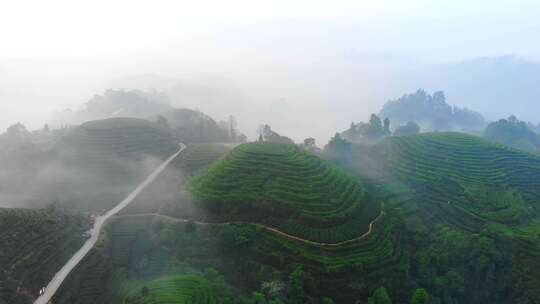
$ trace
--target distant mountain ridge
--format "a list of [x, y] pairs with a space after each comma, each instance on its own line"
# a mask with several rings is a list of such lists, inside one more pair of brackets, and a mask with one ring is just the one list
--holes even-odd
[[126, 117], [149, 118], [166, 111], [172, 109], [168, 98], [165, 94], [155, 91], [147, 92], [136, 90], [118, 90], [108, 89], [102, 94], [95, 95], [78, 110], [67, 109], [55, 115], [52, 120], [52, 125], [77, 125], [88, 121], [97, 120], [115, 117]]
[[412, 80], [402, 79], [408, 83], [414, 82], [417, 86], [421, 82], [427, 89], [443, 88], [449, 98], [458, 104], [467, 106], [483, 113], [488, 120], [493, 120], [509, 116], [513, 114], [527, 121], [532, 121], [536, 123], [540, 120], [533, 110], [537, 106], [540, 100], [540, 62], [523, 59], [515, 55], [505, 55], [496, 57], [483, 57], [464, 61], [457, 63], [432, 67], [418, 71], [413, 75], [407, 75]]

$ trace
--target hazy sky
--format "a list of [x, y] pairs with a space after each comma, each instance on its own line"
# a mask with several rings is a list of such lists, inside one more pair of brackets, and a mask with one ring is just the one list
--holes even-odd
[[[540, 44], [533, 34], [537, 33], [540, 4], [536, 0], [512, 1], [483, 0], [469, 1], [464, 0], [442, 1], [431, 0], [335, 1], [297, 0], [249, 1], [210, 1], [206, 0], [190, 1], [113, 1], [109, 0], [81, 1], [66, 0], [38, 1], [19, 0], [3, 2], [0, 12], [0, 36], [2, 40], [1, 55], [9, 57], [85, 56], [130, 52], [162, 47], [206, 33], [216, 33], [268, 23], [290, 22], [313, 19], [326, 19], [331, 21], [329, 28], [338, 20], [351, 26], [362, 25], [377, 31], [385, 30], [387, 35], [400, 35], [412, 39], [425, 35], [434, 50], [442, 51], [446, 47], [460, 47], [459, 52], [478, 55], [488, 53], [489, 48], [496, 47], [496, 52], [526, 52], [536, 56]], [[396, 52], [429, 51], [425, 46], [417, 45], [411, 39], [411, 45], [400, 45]], [[498, 45], [484, 43], [496, 37], [499, 38]], [[358, 37], [350, 37], [351, 45]], [[359, 32], [357, 36], [362, 36], [366, 33]], [[451, 50], [442, 55], [446, 57]]]
[[[272, 87], [249, 82], [275, 67], [283, 76], [296, 65], [321, 64], [351, 50], [388, 64], [390, 58], [398, 58], [398, 62], [419, 65], [452, 62], [478, 57], [515, 53], [524, 58], [540, 60], [540, 21], [540, 5], [537, 0], [509, 1], [420, 0], [338, 1], [291, 0], [255, 1], [137, 1], [96, 0], [92, 1], [36, 1], [19, 0], [1, 2], [0, 10], [0, 129], [17, 120], [38, 126], [50, 112], [81, 103], [105, 88], [112, 78], [149, 73], [172, 77], [182, 77], [193, 74], [209, 74], [230, 78], [260, 104], [272, 104], [277, 99], [289, 97], [286, 84], [273, 96], [260, 96], [260, 92], [272, 92]], [[301, 94], [290, 94], [288, 102], [305, 104], [310, 97], [300, 100]], [[325, 111], [324, 100], [314, 106]], [[370, 111], [376, 108], [373, 104], [365, 104]]]

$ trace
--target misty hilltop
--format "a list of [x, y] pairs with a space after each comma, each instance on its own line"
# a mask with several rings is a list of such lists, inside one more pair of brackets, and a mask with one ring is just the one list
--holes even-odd
[[480, 131], [484, 128], [486, 123], [483, 116], [479, 113], [467, 109], [449, 105], [446, 101], [445, 93], [441, 91], [435, 92], [432, 95], [421, 89], [412, 94], [407, 94], [395, 100], [391, 100], [385, 103], [378, 116], [387, 118], [396, 124], [403, 125], [409, 122], [415, 122], [420, 124], [424, 130], [439, 131], [461, 130], [468, 131]]
[[0, 304], [468, 304], [488, 303], [540, 304], [540, 30], [539, 0], [461, 1], [310, 1], [306, 0], [152, 1], [99, 0], [90, 2], [22, 0], [2, 3], [0, 11], [0, 298]]
[[150, 118], [158, 114], [172, 109], [169, 99], [165, 94], [156, 92], [146, 92], [134, 90], [129, 91], [108, 89], [101, 95], [96, 95], [82, 105], [79, 110], [66, 109], [52, 117], [51, 124], [55, 126], [66, 125], [77, 125], [89, 121], [115, 117], [127, 117]]

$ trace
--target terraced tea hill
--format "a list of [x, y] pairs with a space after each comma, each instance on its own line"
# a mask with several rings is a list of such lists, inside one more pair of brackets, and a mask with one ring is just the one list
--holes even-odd
[[222, 157], [231, 150], [230, 146], [223, 144], [190, 144], [164, 171], [155, 181], [142, 191], [138, 197], [125, 209], [119, 214], [160, 213], [184, 218], [189, 216], [188, 211], [193, 206], [187, 206], [187, 202], [184, 184], [185, 180], [203, 170]]
[[145, 155], [151, 155], [163, 157], [173, 153], [178, 147], [178, 143], [169, 131], [152, 122], [141, 119], [131, 118], [112, 118], [108, 119], [92, 121], [85, 123], [69, 132], [60, 144], [60, 149], [57, 149], [59, 153], [66, 153], [74, 158], [73, 161], [79, 161], [87, 163], [97, 163], [114, 158], [139, 158]]
[[202, 277], [194, 275], [179, 275], [179, 276], [160, 278], [149, 282], [142, 287], [132, 291], [125, 300], [124, 303], [129, 304], [133, 304], [137, 303], [142, 304], [216, 304], [221, 302], [213, 293], [209, 282]]
[[319, 245], [301, 242], [291, 239], [285, 238], [273, 233], [261, 231], [261, 239], [258, 240], [256, 250], [262, 255], [264, 255], [275, 262], [289, 260], [295, 260], [299, 263], [313, 267], [319, 272], [342, 272], [361, 267], [363, 270], [383, 273], [387, 272], [390, 273], [393, 266], [397, 265], [401, 256], [399, 245], [396, 239], [393, 235], [398, 224], [395, 220], [390, 218], [390, 216], [385, 216], [376, 222], [372, 232], [364, 238], [332, 245]]
[[178, 150], [178, 141], [166, 130], [149, 121], [132, 118], [114, 118], [88, 122], [69, 131], [57, 144], [54, 150], [54, 161], [50, 167], [50, 183], [49, 198], [59, 202], [64, 206], [71, 208], [75, 207], [85, 210], [89, 209], [92, 211], [106, 209], [111, 207], [125, 196], [167, 157]]
[[[335, 303], [365, 303], [377, 288], [385, 286], [394, 302], [408, 303], [415, 288], [426, 288], [435, 303], [534, 303], [540, 294], [540, 277], [535, 269], [540, 268], [540, 223], [538, 208], [540, 189], [540, 161], [538, 157], [472, 136], [452, 133], [436, 133], [389, 138], [355, 156], [365, 155], [373, 171], [359, 169], [357, 179], [331, 164], [295, 146], [269, 143], [253, 143], [239, 146], [205, 170], [194, 169], [190, 187], [195, 203], [210, 212], [186, 217], [197, 221], [172, 218], [187, 216], [185, 210], [158, 215], [131, 215], [114, 219], [107, 228], [106, 245], [95, 251], [92, 262], [88, 259], [61, 290], [58, 303], [174, 303], [187, 300], [194, 290], [207, 290], [193, 283], [175, 282], [176, 276], [185, 277], [204, 272], [207, 267], [218, 269], [234, 286], [248, 295], [275, 280], [287, 282], [291, 273], [301, 265], [304, 272], [305, 294], [314, 302], [324, 297], [331, 297]], [[179, 160], [176, 164], [180, 168], [187, 159], [201, 168], [211, 161], [199, 161], [197, 157], [215, 158], [192, 152], [190, 156]], [[216, 293], [204, 291], [200, 297], [211, 303], [218, 298], [205, 297]], [[90, 292], [97, 284], [103, 289]]]
[[368, 198], [362, 184], [352, 177], [328, 162], [293, 145], [270, 143], [252, 143], [239, 146], [203, 174], [195, 178], [192, 185], [192, 190], [194, 197], [223, 220], [243, 220], [263, 223], [295, 236], [318, 242], [332, 243], [346, 240], [359, 236], [367, 231], [369, 224], [380, 212], [380, 205]]
[[478, 137], [457, 133], [431, 133], [413, 136], [391, 137], [381, 147], [377, 147], [377, 151], [383, 151], [383, 160], [391, 177], [400, 180], [414, 190], [407, 195], [402, 195], [402, 205], [404, 196], [422, 206], [424, 212], [434, 213], [440, 221], [468, 230], [477, 231], [490, 222], [512, 225], [526, 224], [530, 220], [538, 216], [540, 193], [540, 158], [531, 154], [487, 141]]
[[25, 303], [24, 298], [37, 295], [40, 288], [44, 287], [54, 275], [63, 265], [82, 245], [85, 239], [83, 235], [84, 231], [82, 218], [65, 214], [61, 212], [50, 210], [0, 209], [0, 299], [8, 303]]
[[184, 173], [190, 175], [195, 175], [215, 162], [231, 150], [230, 146], [223, 144], [193, 144], [188, 146], [186, 150], [182, 154], [175, 162], [175, 165]]

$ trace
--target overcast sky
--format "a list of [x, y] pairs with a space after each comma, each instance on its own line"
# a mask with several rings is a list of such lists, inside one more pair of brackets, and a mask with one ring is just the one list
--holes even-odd
[[[534, 35], [539, 29], [537, 20], [540, 12], [540, 6], [536, 0], [509, 1], [485, 0], [467, 1], [463, 0], [443, 1], [432, 0], [332, 1], [303, 0], [243, 1], [234, 0], [228, 1], [142, 1], [136, 0], [116, 1], [106, 0], [84, 1], [63, 0], [39, 1], [3, 1], [0, 13], [0, 36], [2, 40], [0, 54], [4, 57], [89, 56], [147, 50], [167, 46], [175, 42], [191, 39], [201, 35], [239, 29], [266, 23], [292, 22], [313, 19], [330, 21], [329, 28], [334, 27], [337, 20], [341, 20], [343, 25], [362, 26], [390, 36], [397, 35], [412, 39], [410, 45], [400, 45], [396, 52], [428, 52], [425, 46], [414, 44], [421, 35], [428, 39], [433, 51], [443, 51], [442, 57], [447, 57], [451, 47], [460, 47], [458, 52], [478, 55], [492, 52], [491, 48], [495, 47], [497, 52], [519, 52], [537, 56], [539, 40]], [[352, 44], [367, 33], [359, 32], [357, 36], [348, 38]]]
[[[35, 1], [3, 1], [0, 7], [0, 129], [15, 121], [22, 121], [35, 126], [46, 120], [47, 113], [83, 102], [106, 87], [110, 80], [118, 77], [149, 73], [172, 77], [181, 77], [192, 74], [209, 74], [229, 77], [238, 82], [241, 90], [244, 79], [258, 76], [249, 72], [254, 71], [262, 72], [268, 66], [321, 63], [340, 54], [352, 51], [367, 55], [380, 54], [382, 59], [399, 58], [400, 62], [421, 65], [455, 62], [471, 58], [515, 53], [526, 59], [540, 60], [540, 21], [540, 5], [537, 0], [491, 1], [440, 0], [318, 1], [312, 0], [230, 1], [137, 1], [94, 0], [90, 1]], [[286, 89], [282, 93], [255, 101], [261, 103], [271, 103], [287, 94]], [[290, 102], [305, 102], [297, 99]]]

